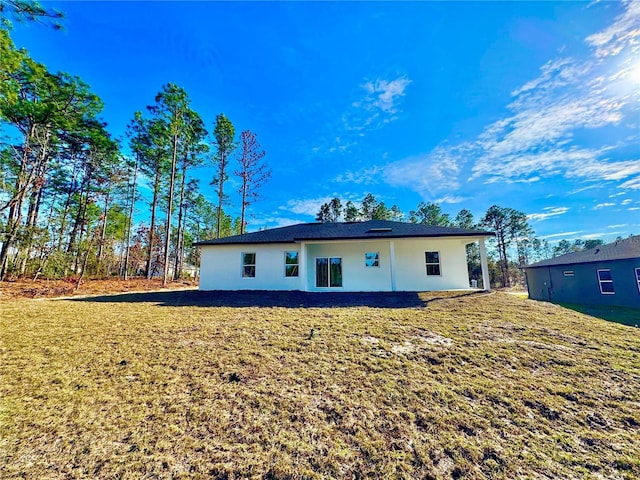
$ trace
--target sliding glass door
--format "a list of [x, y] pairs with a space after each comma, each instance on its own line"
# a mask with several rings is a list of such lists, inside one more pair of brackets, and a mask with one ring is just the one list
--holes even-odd
[[342, 259], [337, 257], [318, 257], [316, 260], [316, 287], [342, 287]]

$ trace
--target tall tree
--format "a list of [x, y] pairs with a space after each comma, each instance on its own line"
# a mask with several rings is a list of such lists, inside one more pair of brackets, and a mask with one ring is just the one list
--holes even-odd
[[341, 220], [342, 214], [342, 204], [340, 199], [336, 197], [325, 203], [321, 205], [320, 209], [316, 217], [316, 221], [325, 223], [330, 222], [337, 222]]
[[246, 130], [241, 133], [241, 153], [238, 160], [239, 168], [234, 172], [240, 179], [241, 184], [238, 191], [241, 197], [240, 234], [244, 233], [246, 226], [246, 209], [250, 205], [258, 198], [260, 188], [271, 176], [271, 171], [267, 165], [263, 162], [266, 152], [262, 150], [253, 132]]
[[189, 108], [189, 100], [186, 91], [177, 85], [170, 83], [165, 85], [155, 98], [156, 104], [148, 109], [152, 114], [166, 125], [166, 131], [169, 136], [170, 150], [171, 154], [170, 167], [169, 189], [167, 201], [167, 211], [165, 225], [164, 257], [163, 286], [167, 284], [169, 276], [170, 243], [172, 215], [179, 143], [184, 136], [185, 124], [185, 117]]
[[162, 181], [166, 173], [169, 169], [168, 161], [169, 153], [169, 147], [167, 143], [167, 127], [165, 123], [155, 119], [144, 121], [140, 142], [141, 159], [140, 168], [143, 174], [152, 180], [152, 199], [150, 203], [150, 225], [148, 231], [149, 238], [146, 246], [147, 250], [147, 254], [145, 272], [147, 279], [151, 279], [154, 271], [153, 263], [158, 260], [154, 255], [157, 239], [156, 213], [161, 191]]
[[473, 215], [470, 211], [466, 209], [461, 209], [458, 213], [454, 219], [453, 226], [460, 228], [467, 229], [475, 229], [476, 225], [474, 221]]
[[409, 216], [410, 223], [415, 223], [438, 226], [451, 226], [451, 220], [449, 214], [443, 213], [440, 204], [428, 202], [429, 203], [420, 202], [415, 211], [410, 211]]
[[528, 263], [528, 261], [531, 239], [533, 238], [534, 232], [528, 222], [527, 215], [524, 213], [510, 208], [509, 213], [509, 234], [516, 247], [518, 264], [522, 266]]
[[502, 286], [510, 286], [511, 282], [509, 264], [509, 257], [508, 253], [511, 246], [515, 243], [518, 260], [518, 264], [526, 263], [526, 250], [530, 241], [533, 236], [533, 231], [529, 225], [525, 214], [515, 209], [493, 205], [488, 210], [480, 222], [483, 227], [487, 227], [494, 231], [496, 247], [498, 251]]
[[404, 220], [404, 214], [397, 205], [394, 204], [389, 210], [389, 220], [401, 222]]
[[372, 193], [368, 193], [362, 201], [360, 211], [360, 215], [363, 220], [370, 220], [374, 219], [377, 207], [378, 207], [378, 203], [376, 199]]
[[347, 222], [354, 222], [359, 220], [360, 213], [358, 209], [355, 204], [351, 201], [347, 201], [344, 210], [344, 220]]
[[230, 156], [236, 146], [234, 142], [235, 132], [235, 128], [229, 119], [222, 113], [216, 116], [216, 123], [214, 129], [214, 144], [215, 148], [214, 163], [216, 170], [216, 176], [212, 182], [216, 187], [216, 192], [218, 199], [217, 213], [218, 213], [216, 232], [216, 238], [220, 238], [223, 220], [223, 204], [225, 199], [224, 188], [224, 184], [228, 178], [227, 169]]
[[185, 115], [185, 129], [181, 157], [179, 202], [178, 205], [178, 221], [176, 235], [176, 240], [174, 264], [174, 279], [180, 278], [182, 271], [182, 262], [184, 255], [184, 229], [188, 204], [187, 200], [189, 193], [188, 188], [192, 191], [197, 190], [198, 183], [195, 181], [187, 184], [187, 169], [203, 163], [202, 157], [208, 150], [208, 146], [203, 142], [207, 133], [203, 122], [200, 116], [192, 110], [188, 110]]
[[125, 240], [125, 253], [122, 274], [124, 280], [128, 280], [129, 270], [129, 262], [131, 250], [131, 232], [133, 220], [133, 215], [136, 201], [137, 179], [138, 171], [142, 157], [144, 153], [144, 144], [145, 124], [142, 116], [142, 112], [138, 111], [134, 113], [134, 117], [127, 126], [126, 134], [129, 139], [129, 143], [130, 149], [133, 154], [133, 158], [129, 160], [128, 164], [131, 181], [128, 187], [127, 207], [128, 206], [126, 235]]
[[[22, 144], [13, 149], [11, 170], [14, 179], [7, 201], [0, 203], [0, 212], [8, 211], [2, 248], [0, 252], [0, 279], [6, 277], [8, 253], [14, 244], [19, 232], [22, 219], [22, 208], [26, 199], [29, 199], [32, 206], [31, 215], [37, 214], [37, 206], [42, 196], [41, 190], [45, 185], [51, 159], [55, 150], [61, 130], [72, 130], [97, 114], [103, 105], [82, 80], [64, 73], [50, 74], [45, 67], [22, 55], [19, 66], [14, 71], [2, 73], [10, 81], [0, 91], [0, 119], [13, 125], [22, 135]], [[37, 216], [28, 216], [28, 223], [35, 224]]]
[[510, 241], [509, 234], [509, 209], [504, 207], [493, 205], [487, 211], [481, 222], [482, 225], [491, 229], [495, 234], [496, 247], [499, 255], [499, 266], [501, 274], [501, 280], [502, 286], [508, 286], [509, 282], [507, 249]]

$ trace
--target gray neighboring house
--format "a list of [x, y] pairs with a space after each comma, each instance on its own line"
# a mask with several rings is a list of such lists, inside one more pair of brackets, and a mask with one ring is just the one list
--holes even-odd
[[557, 303], [568, 303], [590, 305], [601, 305], [640, 308], [640, 236], [633, 236], [628, 238], [592, 249], [567, 254], [547, 260], [541, 261], [524, 267], [530, 299], [542, 300]]

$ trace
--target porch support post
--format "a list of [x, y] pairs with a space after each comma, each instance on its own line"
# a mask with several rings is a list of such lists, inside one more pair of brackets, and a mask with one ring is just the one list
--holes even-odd
[[307, 291], [307, 246], [305, 242], [300, 242], [300, 260], [299, 267], [300, 283], [300, 287], [302, 291]]
[[485, 243], [485, 239], [484, 237], [478, 240], [480, 251], [480, 257], [482, 273], [483, 285], [485, 291], [490, 290], [490, 283], [488, 265], [487, 259], [487, 255]]
[[391, 240], [389, 245], [390, 251], [390, 269], [391, 291], [396, 291], [396, 276], [395, 253], [395, 244], [393, 240]]

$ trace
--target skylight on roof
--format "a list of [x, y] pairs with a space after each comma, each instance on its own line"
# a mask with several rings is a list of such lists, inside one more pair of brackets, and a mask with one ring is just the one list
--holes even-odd
[[392, 228], [388, 227], [382, 227], [378, 228], [373, 228], [369, 229], [367, 233], [374, 233], [387, 232], [391, 232], [392, 230]]

